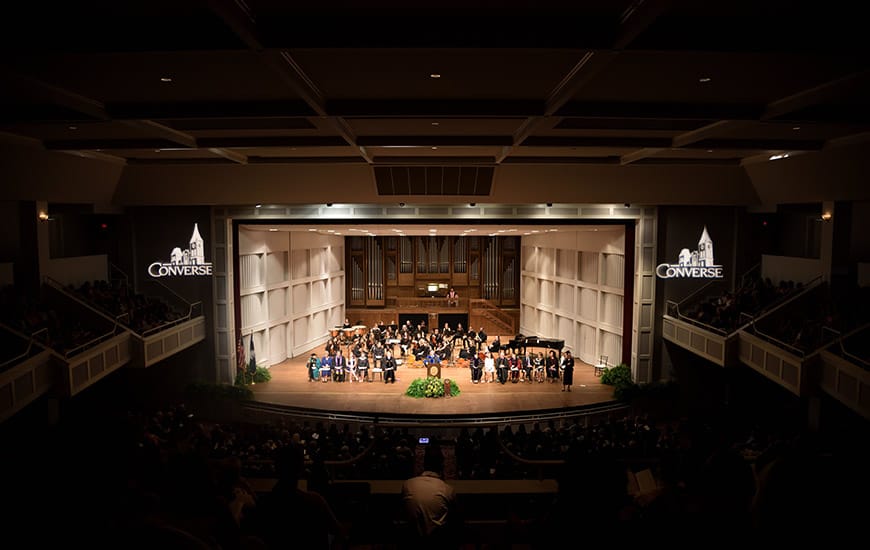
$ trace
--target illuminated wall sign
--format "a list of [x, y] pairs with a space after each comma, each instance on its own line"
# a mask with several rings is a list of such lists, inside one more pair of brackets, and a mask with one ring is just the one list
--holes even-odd
[[171, 276], [210, 276], [213, 272], [213, 267], [211, 263], [205, 261], [203, 240], [198, 229], [198, 224], [195, 224], [188, 248], [184, 250], [177, 246], [170, 252], [170, 259], [169, 263], [155, 262], [148, 267], [149, 275], [156, 278]]
[[656, 271], [657, 277], [666, 279], [673, 278], [723, 279], [723, 267], [714, 263], [713, 244], [705, 226], [696, 250], [690, 251], [685, 248], [681, 250], [676, 264], [670, 264], [664, 263], [657, 266]]

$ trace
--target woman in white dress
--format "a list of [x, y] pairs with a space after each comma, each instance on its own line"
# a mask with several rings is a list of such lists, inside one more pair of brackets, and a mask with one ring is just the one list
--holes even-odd
[[360, 382], [360, 378], [358, 377], [357, 366], [357, 358], [355, 353], [351, 352], [349, 355], [347, 363], [347, 368], [351, 375], [350, 382]]
[[484, 382], [494, 382], [495, 376], [495, 367], [494, 360], [491, 353], [487, 351], [484, 361]]

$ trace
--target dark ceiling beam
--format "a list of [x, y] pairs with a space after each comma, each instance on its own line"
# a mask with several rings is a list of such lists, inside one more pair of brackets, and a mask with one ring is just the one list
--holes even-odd
[[503, 164], [559, 165], [592, 164], [601, 165], [599, 164], [614, 165], [619, 164], [620, 156], [571, 157], [569, 156], [560, 157], [520, 156], [512, 156], [504, 159]]
[[358, 136], [358, 144], [366, 146], [377, 146], [381, 147], [398, 146], [505, 146], [512, 143], [512, 136], [484, 136], [470, 135], [450, 136], [436, 135], [418, 136]]
[[656, 155], [666, 149], [662, 148], [644, 148], [633, 152], [625, 154], [620, 157], [620, 165], [627, 165]]
[[229, 27], [250, 50], [256, 51], [260, 51], [264, 49], [261, 41], [258, 36], [256, 25], [256, 18], [246, 2], [238, 0], [207, 0], [206, 3], [209, 8], [223, 20], [225, 24]]
[[614, 49], [619, 50], [625, 49], [661, 15], [672, 7], [672, 0], [634, 0], [622, 14], [618, 34], [614, 44]]
[[260, 101], [256, 102], [238, 101], [215, 102], [209, 101], [158, 103], [110, 103], [106, 107], [112, 118], [118, 120], [130, 119], [171, 120], [232, 119], [250, 117], [294, 118], [311, 116], [316, 114], [301, 98], [281, 101]]
[[[287, 50], [267, 51], [260, 38], [255, 16], [245, 2], [238, 0], [209, 0], [208, 4], [252, 51], [258, 52], [267, 65], [273, 69], [279, 77], [317, 116], [328, 117], [325, 96], [315, 83], [310, 79], [301, 66]], [[355, 136], [346, 122], [331, 116], [329, 123], [347, 144], [356, 147], [363, 158], [371, 164], [372, 160], [368, 152], [357, 144]]]
[[707, 139], [696, 142], [687, 147], [692, 149], [735, 150], [758, 150], [767, 151], [774, 150], [797, 151], [817, 151], [823, 149], [825, 144], [825, 140], [805, 140], [771, 139], [760, 138], [756, 139], [739, 139], [721, 138], [719, 139]]
[[122, 157], [99, 151], [79, 150], [56, 150], [56, 152], [66, 154], [80, 158], [85, 158], [103, 161], [118, 165], [126, 165], [128, 160]]
[[495, 164], [495, 157], [489, 156], [459, 157], [455, 156], [377, 156], [373, 158], [376, 165], [394, 165], [398, 166], [411, 165], [439, 166], [446, 165], [452, 166], [459, 165], [482, 165], [491, 166]]
[[6, 74], [3, 78], [9, 80], [12, 85], [19, 86], [26, 91], [30, 101], [36, 103], [45, 103], [63, 108], [74, 113], [79, 114], [86, 119], [98, 121], [111, 119], [106, 110], [105, 105], [101, 102], [53, 85], [29, 76], [14, 74]]
[[466, 116], [475, 117], [526, 117], [543, 115], [544, 102], [537, 100], [514, 100], [492, 99], [458, 100], [425, 99], [411, 100], [392, 100], [388, 99], [356, 100], [335, 99], [327, 101], [327, 110], [332, 116], [347, 117], [458, 117]]
[[855, 94], [854, 91], [865, 90], [870, 82], [870, 71], [859, 71], [802, 91], [770, 103], [766, 108], [761, 116], [761, 120], [787, 119], [789, 114], [803, 110], [809, 107], [845, 96], [859, 97], [864, 94]]
[[224, 137], [214, 137], [202, 138], [198, 140], [200, 147], [211, 148], [235, 148], [258, 147], [305, 147], [348, 146], [347, 142], [339, 136], [267, 136], [245, 137], [228, 136]]
[[583, 117], [622, 118], [627, 119], [656, 119], [665, 120], [669, 119], [688, 120], [722, 120], [726, 119], [741, 120], [758, 120], [764, 109], [764, 105], [724, 103], [646, 102], [581, 101], [570, 101], [556, 114], [560, 116]]
[[[585, 86], [615, 59], [619, 51], [626, 47], [662, 13], [670, 7], [671, 0], [636, 0], [622, 13], [616, 35], [613, 51], [602, 50], [586, 51], [548, 95], [545, 101], [544, 116], [549, 117], [557, 113]], [[545, 118], [532, 116], [518, 129], [513, 136], [513, 143], [498, 155], [496, 162], [500, 163], [511, 154], [513, 148], [522, 144], [544, 125]]]
[[672, 147], [677, 148], [686, 147], [700, 141], [719, 135], [724, 131], [732, 131], [749, 125], [752, 121], [740, 120], [720, 120], [691, 131], [689, 131], [674, 137], [672, 143]]
[[174, 141], [158, 138], [136, 138], [126, 139], [86, 139], [64, 140], [48, 140], [44, 142], [44, 148], [51, 150], [89, 150], [93, 151], [106, 150], [131, 149], [175, 149], [179, 148], [178, 144]]
[[196, 138], [184, 132], [169, 127], [161, 123], [150, 120], [127, 120], [122, 122], [129, 127], [141, 130], [150, 135], [155, 135], [163, 139], [188, 148], [197, 148], [197, 143]]
[[670, 148], [671, 138], [645, 137], [593, 137], [571, 136], [531, 136], [523, 143], [523, 147], [602, 147], [625, 148]]
[[243, 165], [248, 163], [248, 157], [243, 154], [233, 150], [222, 148], [210, 148], [207, 150], [214, 154], [224, 158], [232, 161], [238, 164], [243, 164]]

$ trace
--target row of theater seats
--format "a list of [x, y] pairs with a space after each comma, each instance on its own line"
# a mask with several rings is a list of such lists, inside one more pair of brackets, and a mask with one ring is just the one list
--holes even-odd
[[771, 341], [804, 354], [808, 354], [830, 343], [838, 337], [870, 322], [870, 287], [833, 287], [826, 282], [809, 288], [789, 280], [775, 285], [768, 279], [754, 278], [734, 292], [727, 292], [702, 298], [697, 304], [689, 305], [683, 313], [684, 317], [721, 330], [728, 335], [741, 326], [749, 326], [749, 330], [762, 333]]
[[[85, 350], [90, 343], [98, 342], [101, 336], [114, 334], [119, 329], [113, 321], [47, 288], [43, 296], [34, 297], [20, 292], [11, 284], [0, 289], [0, 321], [12, 330], [3, 330], [3, 337], [7, 342], [0, 353], [0, 365], [18, 357], [28, 349], [32, 349], [28, 340], [31, 336], [40, 345], [54, 350], [62, 355], [71, 355]], [[67, 290], [110, 318], [116, 318], [124, 328], [140, 334], [152, 329], [166, 325], [183, 317], [183, 313], [173, 308], [163, 300], [133, 293], [124, 286], [114, 286], [104, 281], [94, 281]]]
[[734, 291], [724, 291], [716, 294], [703, 296], [697, 303], [689, 305], [683, 314], [689, 318], [722, 330], [727, 333], [731, 333], [747, 321], [747, 318], [754, 318], [772, 306], [785, 300], [803, 290], [803, 284], [792, 281], [782, 281], [778, 284], [774, 284], [769, 278], [751, 277]]
[[[624, 535], [673, 536], [674, 529], [712, 529], [726, 537], [783, 529], [796, 520], [808, 520], [820, 527], [835, 514], [846, 511], [839, 499], [847, 478], [838, 459], [841, 455], [797, 434], [770, 432], [761, 427], [725, 426], [699, 419], [666, 424], [634, 416], [590, 426], [573, 420], [528, 427], [523, 422], [485, 430], [448, 428], [440, 430], [293, 421], [278, 423], [217, 424], [201, 418], [184, 405], [163, 410], [128, 415], [126, 427], [111, 438], [125, 448], [119, 453], [100, 451], [99, 459], [123, 458], [122, 470], [107, 462], [105, 471], [126, 477], [117, 484], [126, 488], [126, 498], [112, 503], [127, 528], [146, 517], [150, 526], [155, 519], [225, 548], [261, 543], [262, 527], [257, 506], [269, 498], [277, 472], [249, 469], [247, 464], [268, 462], [279, 448], [304, 448], [308, 458], [303, 476], [309, 489], [322, 493], [345, 529], [340, 548], [402, 547], [403, 519], [399, 489], [401, 481], [420, 472], [420, 434], [428, 434], [445, 452], [447, 479], [457, 487], [464, 525], [462, 535], [464, 544], [502, 544], [546, 548], [564, 536], [566, 519], [574, 529], [618, 529], [607, 537], [617, 541]], [[385, 478], [344, 479], [330, 464], [359, 452], [370, 453], [393, 470]], [[542, 456], [561, 462], [547, 470], [543, 478], [554, 482], [532, 491], [510, 490], [512, 480], [537, 483], [542, 472], [502, 466], [519, 455]], [[472, 462], [488, 465], [486, 453], [500, 454], [492, 462], [499, 473], [475, 480], [462, 479], [465, 452], [477, 457]], [[240, 493], [237, 489], [252, 493], [236, 523], [228, 513]], [[642, 489], [630, 484], [645, 471], [654, 483]], [[647, 456], [634, 447], [654, 446]], [[288, 518], [287, 529], [298, 527]]]
[[37, 342], [62, 354], [73, 353], [102, 335], [112, 331], [114, 324], [93, 313], [71, 304], [29, 296], [18, 291], [14, 286], [9, 285], [0, 290], [0, 320], [9, 327], [26, 337], [33, 335]]
[[66, 287], [68, 291], [112, 317], [134, 332], [141, 334], [181, 318], [186, 312], [178, 311], [164, 300], [151, 296], [135, 292], [130, 285], [120, 282], [111, 282], [103, 280], [86, 281], [77, 287], [73, 286]]

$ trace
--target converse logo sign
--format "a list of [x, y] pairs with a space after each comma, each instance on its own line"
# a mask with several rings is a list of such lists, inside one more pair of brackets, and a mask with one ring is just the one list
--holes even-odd
[[188, 248], [183, 250], [179, 247], [174, 248], [170, 254], [170, 259], [169, 263], [159, 262], [154, 262], [148, 268], [149, 275], [155, 278], [171, 276], [211, 276], [213, 272], [213, 263], [206, 262], [204, 256], [204, 243], [198, 229], [198, 224], [195, 224]]

